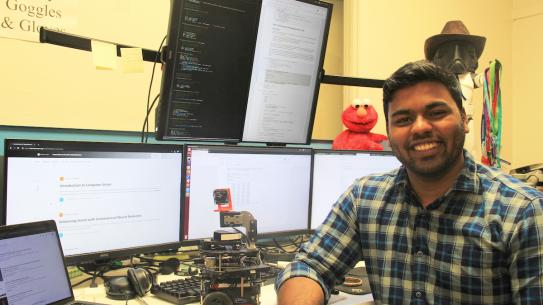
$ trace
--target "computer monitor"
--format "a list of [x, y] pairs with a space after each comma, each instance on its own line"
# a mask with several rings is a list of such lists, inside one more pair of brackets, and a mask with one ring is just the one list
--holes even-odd
[[318, 1], [282, 0], [264, 0], [262, 4], [248, 99], [242, 141], [254, 142], [308, 144], [311, 138], [323, 64], [331, 17], [332, 4]]
[[233, 211], [249, 211], [257, 221], [258, 237], [268, 237], [309, 232], [309, 222], [310, 176], [312, 151], [308, 148], [286, 148], [229, 146], [188, 145], [186, 155], [186, 189], [184, 213], [185, 239], [194, 240], [212, 237], [215, 230], [221, 229], [218, 208], [215, 204], [213, 194], [214, 189], [230, 189]]
[[181, 216], [183, 163], [183, 145], [112, 143], [10, 139], [5, 141], [5, 197], [3, 203], [3, 224], [13, 224], [51, 219], [56, 221], [64, 253], [69, 264], [87, 263], [105, 259], [123, 258], [133, 254], [177, 249], [181, 243], [182, 214]]
[[330, 211], [333, 205], [337, 200], [356, 179], [374, 173], [383, 173], [400, 167], [401, 163], [397, 159], [391, 152], [350, 151], [332, 150], [320, 150], [318, 149], [314, 151], [313, 161], [312, 186], [311, 229], [315, 229], [323, 222]]
[[241, 141], [243, 122], [247, 101], [253, 55], [256, 38], [260, 0], [171, 0], [166, 54], [163, 68], [160, 101], [156, 111], [156, 138], [162, 140], [196, 139]]
[[160, 140], [172, 140], [195, 139], [273, 143], [307, 144], [311, 137], [331, 16], [332, 4], [313, 0], [172, 0], [169, 23], [160, 98], [156, 113], [156, 137]]

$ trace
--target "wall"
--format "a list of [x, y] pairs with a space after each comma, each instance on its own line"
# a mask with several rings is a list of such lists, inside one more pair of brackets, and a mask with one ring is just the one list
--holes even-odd
[[512, 16], [513, 22], [512, 57], [514, 64], [511, 69], [514, 76], [512, 81], [513, 99], [509, 102], [513, 103], [512, 112], [512, 132], [513, 162], [515, 166], [522, 166], [543, 162], [543, 145], [539, 140], [539, 122], [543, 108], [543, 94], [541, 90], [543, 63], [543, 37], [542, 33], [543, 25], [543, 3], [539, 0], [514, 0], [513, 5]]
[[[447, 20], [462, 19], [472, 34], [487, 36], [487, 44], [480, 60], [478, 72], [482, 72], [490, 60], [497, 58], [503, 63], [502, 87], [503, 121], [502, 158], [513, 163], [512, 168], [542, 161], [543, 145], [535, 139], [538, 115], [543, 109], [541, 94], [538, 90], [542, 77], [538, 72], [542, 70], [543, 39], [538, 31], [543, 27], [543, 5], [540, 0], [505, 0], [495, 1], [445, 0], [441, 1], [421, 0], [404, 1], [400, 0], [330, 0], [334, 5], [334, 18], [343, 17], [343, 24], [338, 25], [336, 18], [331, 28], [325, 66], [327, 74], [383, 79], [405, 62], [422, 58], [424, 41], [429, 37], [439, 33]], [[0, 48], [4, 51], [0, 63], [3, 71], [10, 71], [1, 76], [0, 102], [3, 108], [10, 104], [20, 107], [22, 112], [18, 119], [28, 116], [31, 110], [25, 107], [27, 100], [38, 100], [50, 107], [57, 101], [46, 98], [46, 94], [59, 94], [73, 86], [80, 86], [80, 98], [68, 95], [58, 111], [50, 111], [49, 117], [42, 117], [39, 112], [33, 116], [39, 126], [41, 121], [54, 122], [63, 116], [64, 109], [78, 103], [88, 95], [97, 92], [108, 95], [78, 105], [77, 121], [88, 120], [88, 124], [79, 128], [97, 129], [111, 111], [120, 111], [123, 115], [120, 120], [133, 116], [129, 127], [119, 129], [140, 130], [150, 70], [147, 65], [145, 75], [134, 75], [138, 80], [126, 81], [139, 84], [122, 91], [116, 90], [110, 77], [85, 79], [86, 70], [74, 64], [82, 62], [91, 69], [88, 53], [55, 46], [48, 46], [43, 58], [26, 52], [5, 54], [7, 45], [28, 43], [0, 38]], [[103, 39], [155, 49], [159, 41], [142, 42], [143, 35], [158, 36], [162, 34], [150, 34], [151, 29], [165, 27], [167, 15], [160, 7], [169, 1], [118, 1], [99, 0], [92, 3], [103, 12], [98, 16], [104, 27], [117, 29], [106, 32]], [[326, 93], [327, 87], [337, 91], [339, 86], [323, 85], [318, 106], [313, 139], [332, 139], [342, 128], [340, 116], [343, 105], [347, 105], [354, 96], [369, 97], [381, 112], [381, 89], [357, 88], [341, 88], [337, 93]], [[31, 130], [0, 126], [0, 139], [16, 136], [28, 136], [32, 138], [95, 139], [139, 141], [138, 134], [78, 130], [46, 129]], [[129, 109], [116, 109], [116, 101], [125, 95], [135, 93], [135, 97], [127, 97], [135, 103]], [[474, 94], [476, 118], [480, 117], [482, 106], [482, 90], [477, 89]], [[29, 78], [36, 73], [42, 78], [50, 78], [58, 87], [43, 87], [43, 83]], [[89, 23], [81, 34], [93, 36], [93, 16], [87, 16]], [[87, 105], [102, 102], [99, 113], [88, 113]], [[384, 119], [382, 117], [374, 132], [385, 133]], [[118, 17], [132, 22], [120, 24], [113, 21]], [[22, 61], [36, 66], [21, 69]], [[0, 125], [7, 125], [4, 117], [0, 115]], [[90, 5], [90, 0], [80, 0], [82, 5]], [[68, 80], [60, 80], [61, 75], [69, 75]], [[475, 139], [479, 139], [479, 131], [475, 130]], [[31, 43], [32, 48], [45, 47]], [[51, 60], [60, 59], [72, 60], [65, 62]], [[152, 3], [152, 9], [143, 10]], [[474, 153], [480, 156], [480, 147]], [[6, 98], [8, 91], [15, 92]], [[110, 10], [112, 4], [116, 11]]]
[[[427, 38], [440, 33], [446, 22], [450, 20], [462, 20], [472, 34], [486, 37], [487, 41], [484, 51], [479, 61], [479, 67], [476, 72], [482, 73], [492, 59], [499, 59], [504, 67], [502, 83], [502, 98], [504, 105], [504, 125], [502, 159], [512, 160], [512, 136], [509, 131], [512, 127], [511, 109], [512, 87], [511, 29], [512, 25], [511, 14], [511, 1], [482, 0], [478, 1], [462, 0], [446, 0], [442, 1], [424, 0], [403, 1], [399, 0], [382, 1], [370, 0], [345, 0], [345, 67], [346, 73], [360, 77], [384, 79], [403, 64], [424, 58], [424, 43]], [[382, 92], [374, 89], [354, 89], [346, 88], [346, 102], [353, 96], [368, 96], [382, 113]], [[482, 110], [482, 89], [474, 91], [473, 101], [475, 106], [475, 140], [480, 139], [479, 127]], [[382, 118], [374, 129], [375, 132], [386, 133], [386, 122]], [[478, 145], [473, 152], [477, 159], [481, 158]]]
[[[2, 71], [0, 97], [3, 111], [0, 112], [0, 125], [128, 131], [140, 130], [144, 119], [147, 100], [147, 93], [151, 76], [152, 64], [148, 62], [144, 63], [144, 73], [124, 74], [118, 70], [96, 70], [93, 64], [92, 53], [59, 46], [4, 38], [0, 38], [0, 48], [2, 52], [0, 59], [0, 66]], [[169, 0], [78, 0], [72, 16], [77, 21], [69, 33], [91, 38], [153, 50], [157, 50], [162, 38], [166, 35], [169, 12]], [[157, 94], [160, 83], [160, 73], [156, 75], [152, 97]], [[0, 13], [7, 9], [2, 2]], [[54, 7], [55, 1], [48, 5]]]
[[[0, 37], [0, 48], [2, 52], [0, 63], [3, 73], [0, 93], [3, 109], [0, 113], [0, 125], [116, 131], [140, 131], [143, 124], [153, 64], [145, 61], [143, 73], [124, 74], [119, 70], [98, 70], [94, 68], [91, 52], [82, 51], [50, 44], [42, 44]], [[153, 50], [157, 50], [167, 31], [170, 5], [170, 0], [79, 0], [72, 15], [77, 21], [70, 34]], [[341, 87], [324, 85], [320, 93], [313, 139], [331, 139], [341, 131]], [[334, 5], [333, 18], [325, 61], [325, 69], [329, 73], [342, 75], [342, 51], [343, 45], [342, 0], [328, 0]], [[157, 66], [151, 92], [151, 99], [159, 93], [161, 79], [160, 66]], [[154, 115], [150, 119], [150, 126], [154, 126]], [[7, 8], [0, 4], [0, 12]]]
[[[342, 131], [341, 115], [343, 110], [343, 87], [335, 85], [321, 84], [312, 138], [314, 139], [327, 140], [332, 139]], [[327, 0], [325, 1], [333, 4], [333, 10], [331, 23], [324, 64], [325, 74], [330, 75], [343, 75], [343, 61], [344, 39], [343, 35], [344, 29], [343, 12], [343, 0]]]

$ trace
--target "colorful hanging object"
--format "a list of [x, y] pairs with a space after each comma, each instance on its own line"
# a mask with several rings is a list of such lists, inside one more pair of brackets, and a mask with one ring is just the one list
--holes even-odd
[[484, 93], [483, 112], [481, 126], [482, 162], [483, 164], [499, 168], [501, 166], [500, 161], [501, 138], [502, 128], [502, 115], [501, 94], [500, 85], [502, 64], [497, 60], [493, 60], [485, 71], [483, 86]]

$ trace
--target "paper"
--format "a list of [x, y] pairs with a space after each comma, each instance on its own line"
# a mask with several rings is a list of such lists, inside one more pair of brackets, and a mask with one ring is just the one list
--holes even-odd
[[117, 65], [117, 58], [116, 45], [109, 43], [99, 41], [91, 40], [91, 45], [93, 57], [93, 62], [96, 69], [108, 70], [112, 70], [116, 69]]
[[121, 48], [121, 52], [120, 65], [123, 73], [140, 73], [144, 72], [144, 67], [143, 63], [142, 50], [141, 48]]

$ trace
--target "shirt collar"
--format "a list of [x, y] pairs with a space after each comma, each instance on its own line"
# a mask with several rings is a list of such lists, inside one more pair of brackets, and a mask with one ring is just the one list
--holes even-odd
[[452, 188], [452, 190], [467, 191], [465, 192], [479, 193], [480, 188], [479, 185], [479, 180], [477, 174], [477, 165], [472, 155], [466, 150], [464, 150], [464, 167], [461, 171], [459, 176]]

